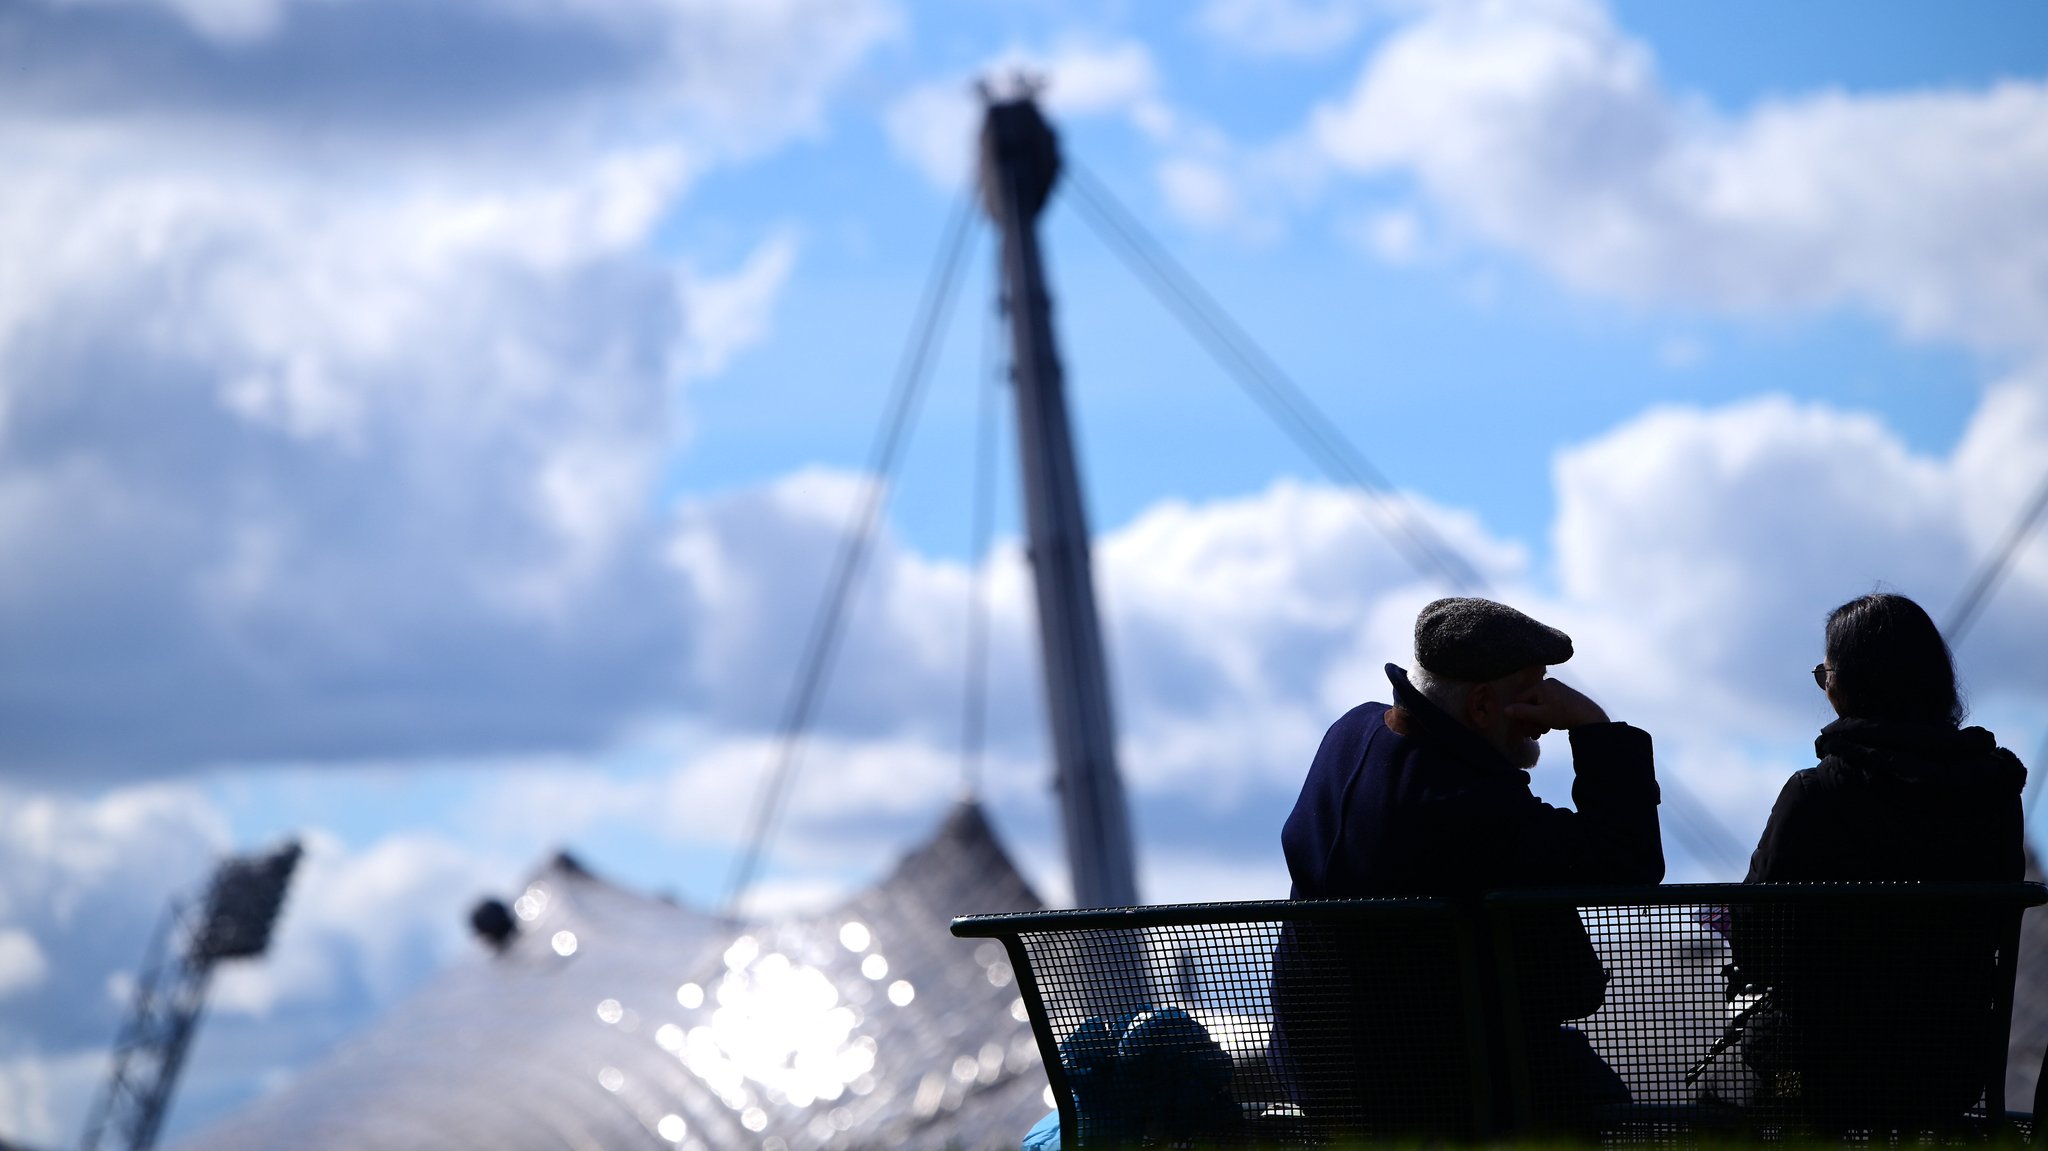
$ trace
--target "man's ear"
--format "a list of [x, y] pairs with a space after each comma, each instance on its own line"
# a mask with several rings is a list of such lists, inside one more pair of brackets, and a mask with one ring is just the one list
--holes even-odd
[[1471, 686], [1465, 698], [1465, 715], [1458, 718], [1468, 724], [1483, 727], [1489, 719], [1493, 708], [1493, 701], [1487, 684], [1482, 683]]

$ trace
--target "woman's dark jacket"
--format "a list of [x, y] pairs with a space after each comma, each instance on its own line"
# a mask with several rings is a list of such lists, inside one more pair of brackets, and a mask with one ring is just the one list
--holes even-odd
[[1782, 789], [1752, 860], [1746, 882], [1915, 881], [1921, 882], [2018, 881], [2025, 871], [2020, 801], [2027, 770], [1985, 730], [1843, 718], [1826, 726], [1815, 741], [1820, 764], [1794, 774]]
[[[1736, 918], [1734, 940], [1739, 977], [1772, 990], [1773, 1007], [1760, 1015], [1744, 1048], [1750, 1065], [1816, 1110], [1867, 1110], [1875, 1099], [1904, 1116], [1939, 1117], [1969, 1107], [1983, 1090], [1992, 955], [2002, 927], [1980, 912], [1938, 909], [1881, 916], [1844, 910]], [[1747, 882], [2010, 882], [2024, 878], [2021, 798], [2027, 772], [1985, 729], [1842, 718], [1828, 725], [1815, 742], [1821, 762], [1787, 780], [1752, 859]]]

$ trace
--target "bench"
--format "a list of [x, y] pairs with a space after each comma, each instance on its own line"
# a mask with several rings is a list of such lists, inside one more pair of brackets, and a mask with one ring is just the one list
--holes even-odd
[[[1066, 1149], [1149, 1143], [1319, 1144], [1334, 1139], [1409, 1137], [1460, 1140], [1563, 1133], [1617, 1143], [1937, 1137], [1971, 1139], [2028, 1134], [2031, 1118], [2006, 1112], [2004, 1078], [2020, 913], [2048, 901], [2040, 883], [1695, 885], [1501, 892], [1472, 902], [1429, 898], [1198, 904], [960, 917], [954, 935], [999, 940], [1008, 950], [1059, 1112]], [[1586, 1048], [1626, 1087], [1583, 1090], [1601, 1072]]]

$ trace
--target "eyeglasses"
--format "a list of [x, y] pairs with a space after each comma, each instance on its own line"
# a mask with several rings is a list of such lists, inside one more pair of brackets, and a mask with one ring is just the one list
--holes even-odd
[[1830, 669], [1826, 663], [1822, 662], [1813, 666], [1812, 673], [1816, 685], [1823, 691], [1827, 690], [1829, 678]]

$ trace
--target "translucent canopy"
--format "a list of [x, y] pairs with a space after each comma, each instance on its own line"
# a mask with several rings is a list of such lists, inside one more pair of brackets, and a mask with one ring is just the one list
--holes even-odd
[[913, 852], [885, 880], [826, 915], [739, 925], [613, 886], [563, 858], [536, 875], [512, 905], [520, 928], [501, 953], [460, 964], [292, 1084], [180, 1144], [190, 1151], [361, 1151], [488, 1146], [498, 1150], [761, 1147], [769, 1151], [854, 1147], [927, 1148], [1012, 1146], [1047, 1109], [1046, 1081], [1007, 959], [997, 943], [953, 939], [946, 928], [954, 914], [1033, 909], [1040, 903], [997, 844], [979, 808], [958, 807], [930, 842]]

